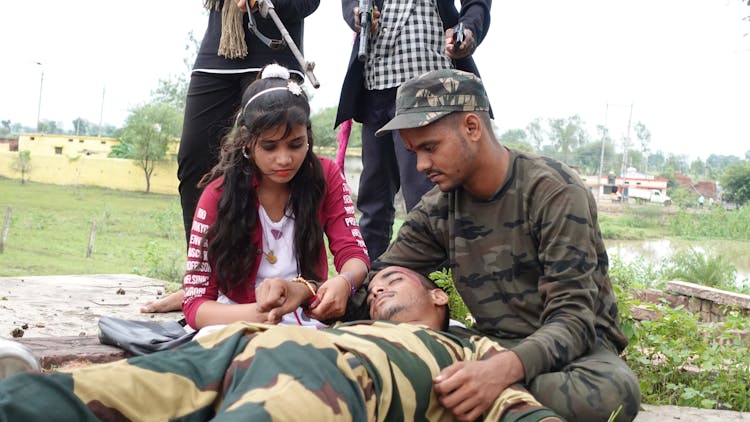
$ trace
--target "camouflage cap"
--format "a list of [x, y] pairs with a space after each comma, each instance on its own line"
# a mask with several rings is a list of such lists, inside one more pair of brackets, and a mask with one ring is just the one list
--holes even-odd
[[396, 107], [396, 113], [394, 118], [376, 132], [376, 136], [381, 136], [391, 130], [421, 127], [429, 124], [453, 112], [460, 111], [489, 111], [489, 101], [481, 80], [475, 74], [453, 69], [445, 69], [426, 73], [402, 84], [397, 90]]

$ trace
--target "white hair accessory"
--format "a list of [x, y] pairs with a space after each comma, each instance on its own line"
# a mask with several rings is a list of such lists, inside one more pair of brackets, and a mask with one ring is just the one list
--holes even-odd
[[260, 96], [270, 92], [282, 90], [286, 90], [296, 96], [301, 95], [302, 91], [301, 86], [297, 83], [290, 80], [286, 86], [281, 86], [268, 88], [257, 93], [250, 98], [245, 104], [242, 110], [242, 114], [238, 116], [238, 120], [245, 113], [247, 108], [250, 103]]
[[286, 80], [290, 79], [290, 74], [288, 69], [280, 65], [273, 63], [275, 64], [270, 64], [264, 67], [261, 76], [262, 79], [271, 78], [278, 78]]

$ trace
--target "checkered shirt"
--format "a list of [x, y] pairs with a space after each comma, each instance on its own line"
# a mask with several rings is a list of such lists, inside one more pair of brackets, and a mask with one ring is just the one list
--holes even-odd
[[452, 64], [445, 54], [445, 44], [442, 22], [438, 13], [436, 0], [385, 0], [383, 6], [377, 33], [371, 37], [368, 47], [368, 58], [364, 68], [365, 88], [369, 90], [377, 90], [398, 87], [404, 82], [429, 71], [452, 68]]

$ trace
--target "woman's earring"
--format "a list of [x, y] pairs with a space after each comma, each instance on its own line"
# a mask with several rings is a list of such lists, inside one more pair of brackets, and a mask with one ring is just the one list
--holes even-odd
[[250, 155], [247, 150], [247, 145], [244, 145], [242, 149], [242, 154], [245, 159], [250, 159]]

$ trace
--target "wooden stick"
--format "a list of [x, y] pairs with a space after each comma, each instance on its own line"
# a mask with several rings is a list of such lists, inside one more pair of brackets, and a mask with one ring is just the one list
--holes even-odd
[[86, 258], [90, 258], [92, 254], [94, 245], [94, 242], [96, 230], [96, 223], [95, 219], [92, 223], [92, 225], [88, 247], [86, 255]]
[[0, 238], [0, 253], [4, 253], [4, 247], [9, 229], [11, 219], [12, 211], [12, 207], [8, 205], [6, 215], [2, 232], [2, 236]]

